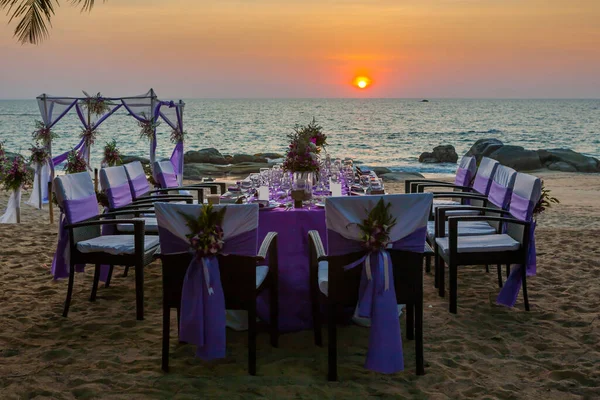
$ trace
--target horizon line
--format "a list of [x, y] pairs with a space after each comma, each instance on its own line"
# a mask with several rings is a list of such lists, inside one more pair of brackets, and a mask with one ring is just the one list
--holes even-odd
[[[184, 100], [414, 100], [418, 101], [427, 100], [600, 100], [600, 97], [186, 97], [168, 96], [166, 97], [159, 97], [163, 99], [168, 98]], [[19, 98], [0, 98], [0, 101], [9, 101], [36, 100], [36, 97], [23, 97]], [[63, 97], [69, 97], [67, 94]]]

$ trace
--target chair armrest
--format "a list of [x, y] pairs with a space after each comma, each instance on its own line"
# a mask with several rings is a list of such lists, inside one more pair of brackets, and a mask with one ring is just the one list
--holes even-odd
[[405, 180], [405, 193], [413, 193], [413, 189], [416, 189], [417, 185], [422, 184], [432, 183], [432, 184], [436, 183], [444, 185], [452, 185], [452, 182], [440, 181], [428, 179], [412, 179], [408, 180]]
[[460, 190], [466, 192], [471, 192], [475, 191], [472, 187], [466, 186], [458, 186], [454, 184], [450, 183], [426, 183], [422, 184], [417, 184], [417, 193], [421, 193], [423, 192], [425, 188], [435, 187], [446, 188], [451, 188]]
[[77, 223], [69, 224], [65, 225], [64, 229], [68, 229], [70, 230], [76, 228], [92, 226], [105, 225], [112, 225], [121, 224], [125, 223], [134, 225], [134, 229], [140, 226], [143, 228], [145, 224], [145, 221], [141, 219], [114, 219], [102, 220], [92, 219], [90, 220], [82, 221]]
[[210, 188], [211, 190], [211, 194], [217, 194], [217, 188], [221, 189], [220, 190], [221, 195], [222, 194], [226, 192], [226, 184], [223, 182], [218, 182], [220, 183], [214, 182], [205, 182], [201, 183], [187, 184], [184, 186], [191, 187], [197, 187]]
[[446, 215], [447, 211], [473, 210], [483, 212], [487, 212], [494, 213], [502, 215], [510, 215], [510, 212], [508, 211], [496, 208], [483, 207], [464, 205], [462, 206], [441, 206], [436, 209], [435, 222], [435, 237], [445, 237], [445, 221], [452, 217], [458, 217], [453, 215], [448, 216]]
[[456, 216], [449, 218], [449, 233], [448, 237], [449, 248], [451, 253], [456, 253], [458, 240], [458, 222], [463, 221], [488, 221], [501, 222], [515, 224], [525, 226], [522, 245], [528, 246], [529, 242], [529, 231], [531, 227], [531, 221], [524, 221], [513, 218], [500, 217], [494, 216]]
[[272, 244], [276, 244], [277, 233], [275, 232], [269, 232], [264, 239], [261, 245], [257, 256], [256, 257], [257, 261], [265, 261], [271, 249]]
[[471, 199], [486, 200], [488, 199], [487, 196], [477, 193], [455, 192], [433, 192], [433, 197], [436, 198], [446, 198], [450, 197], [459, 198]]
[[107, 212], [108, 213], [98, 214], [100, 215], [94, 219], [98, 219], [97, 220], [109, 217], [116, 217], [122, 215], [133, 215], [138, 218], [142, 214], [155, 214], [155, 210], [153, 209], [139, 208], [137, 209], [135, 208], [124, 210], [121, 209]]
[[327, 255], [326, 255], [324, 247], [319, 234], [317, 230], [312, 230], [308, 232], [309, 241], [310, 239], [314, 243], [317, 259], [317, 261], [326, 261], [327, 259]]

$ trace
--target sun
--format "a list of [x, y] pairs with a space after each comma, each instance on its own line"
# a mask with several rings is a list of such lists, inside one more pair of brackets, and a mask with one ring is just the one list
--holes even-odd
[[371, 83], [371, 79], [365, 76], [358, 76], [353, 80], [354, 85], [360, 89], [364, 89], [368, 87]]

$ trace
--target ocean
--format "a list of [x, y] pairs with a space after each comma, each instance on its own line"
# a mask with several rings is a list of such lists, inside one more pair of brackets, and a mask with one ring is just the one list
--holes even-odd
[[[506, 144], [519, 145], [529, 149], [565, 147], [595, 157], [600, 157], [600, 100], [526, 100], [432, 99], [428, 102], [411, 99], [185, 99], [184, 124], [188, 136], [185, 145], [185, 151], [213, 147], [225, 154], [271, 152], [284, 153], [288, 143], [287, 136], [296, 124], [308, 124], [314, 117], [328, 136], [327, 152], [334, 157], [350, 157], [366, 166], [384, 166], [393, 170], [429, 173], [451, 173], [457, 166], [449, 164], [419, 164], [418, 155], [440, 144], [453, 144], [461, 157], [476, 140], [483, 138], [497, 138]], [[41, 120], [35, 100], [0, 100], [0, 139], [8, 151], [19, 152], [27, 156], [36, 120]], [[92, 163], [96, 166], [100, 164], [103, 144], [115, 138], [122, 154], [148, 156], [148, 142], [139, 138], [139, 129], [135, 120], [119, 110], [99, 127], [96, 145], [92, 151]], [[53, 142], [53, 153], [58, 154], [72, 148], [79, 140], [80, 124], [73, 110], [53, 129], [61, 136]], [[158, 157], [169, 157], [174, 146], [169, 141], [169, 130], [164, 122], [158, 129]]]

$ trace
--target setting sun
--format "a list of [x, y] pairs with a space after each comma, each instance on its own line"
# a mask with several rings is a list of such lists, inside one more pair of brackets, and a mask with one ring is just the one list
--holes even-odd
[[368, 87], [369, 86], [371, 82], [370, 78], [363, 76], [359, 76], [354, 79], [354, 85], [360, 89], [364, 89]]

